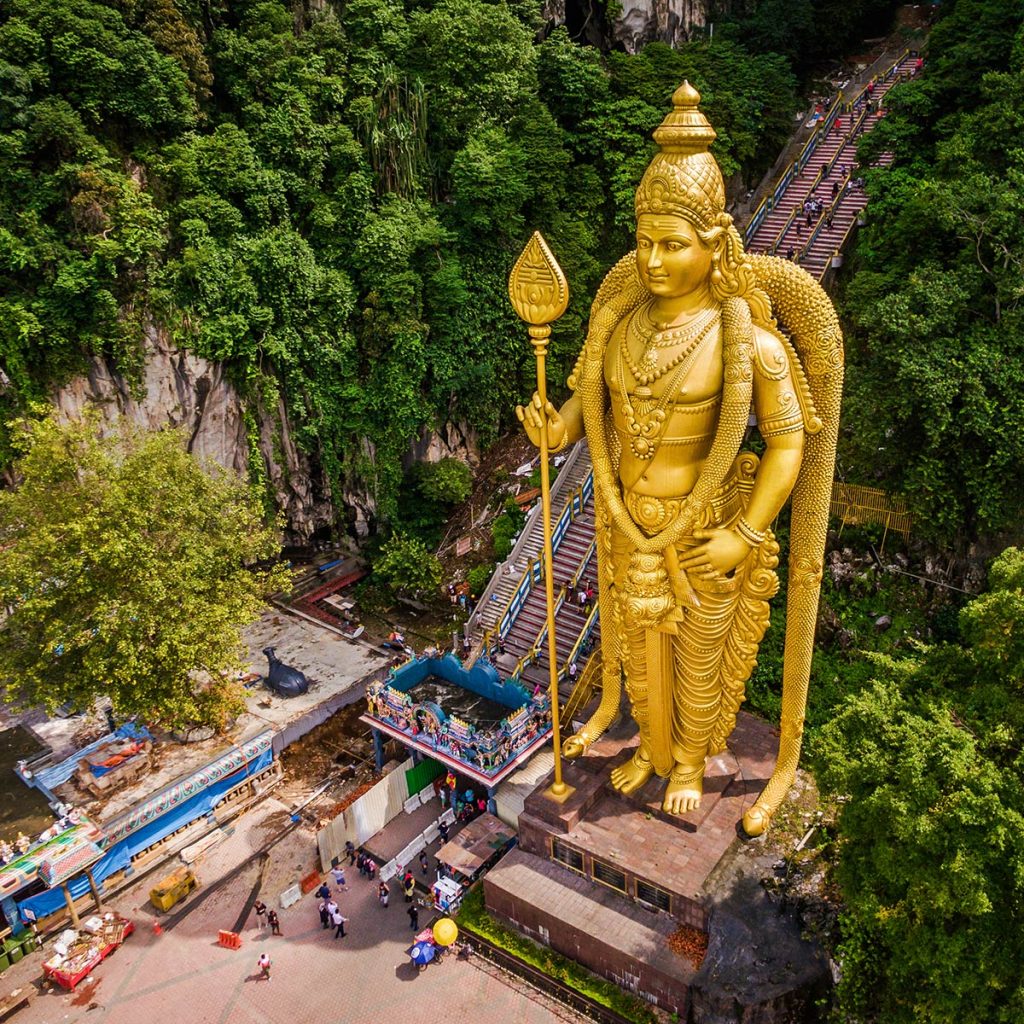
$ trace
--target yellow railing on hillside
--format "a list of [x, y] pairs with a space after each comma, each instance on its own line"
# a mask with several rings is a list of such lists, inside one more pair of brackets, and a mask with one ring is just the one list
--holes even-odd
[[882, 549], [889, 531], [900, 533], [907, 539], [911, 536], [913, 517], [902, 497], [891, 495], [883, 490], [835, 481], [833, 487], [829, 514], [840, 520], [843, 527], [847, 525], [862, 525], [871, 523], [883, 526]]

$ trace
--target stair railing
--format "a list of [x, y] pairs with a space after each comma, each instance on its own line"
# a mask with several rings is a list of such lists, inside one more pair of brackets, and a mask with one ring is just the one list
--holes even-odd
[[[744, 230], [744, 244], [748, 245], [768, 214], [774, 210], [796, 175], [806, 164], [817, 146], [827, 137], [833, 126], [836, 118], [843, 113], [850, 113], [866, 91], [867, 85], [855, 97], [849, 98], [840, 90], [825, 117], [818, 125], [796, 158], [785, 170], [772, 191], [758, 206]], [[899, 67], [911, 52], [907, 48], [889, 67], [885, 72], [875, 76], [872, 81], [887, 81], [895, 75]]]
[[568, 725], [578, 713], [589, 704], [594, 695], [601, 685], [601, 674], [600, 670], [601, 660], [599, 651], [595, 651], [591, 655], [581, 673], [561, 712], [561, 720]]
[[[482, 641], [482, 650], [489, 658], [498, 638], [506, 638], [533, 587], [543, 581], [543, 561], [542, 554], [531, 558], [518, 583], [516, 589], [510, 597], [495, 626], [485, 632]], [[593, 471], [591, 470], [581, 484], [572, 491], [563, 509], [552, 535], [552, 545], [553, 553], [557, 551], [572, 521], [583, 513], [593, 494]], [[502, 571], [500, 565], [495, 571], [495, 576]], [[486, 589], [480, 603], [487, 599]]]
[[784, 225], [775, 237], [769, 248], [769, 255], [775, 255], [778, 248], [782, 242], [785, 235], [793, 223], [798, 212], [800, 212], [798, 207], [795, 207], [790, 213]]
[[[510, 680], [516, 681], [520, 679], [525, 668], [535, 663], [539, 660], [548, 629], [547, 618], [545, 620], [534, 639], [518, 662], [509, 677]], [[555, 598], [555, 608], [554, 613], [556, 617], [566, 598], [566, 588], [562, 587]]]
[[595, 601], [594, 605], [582, 629], [559, 672], [559, 679], [563, 678], [567, 675], [569, 666], [578, 659], [581, 650], [591, 635], [600, 618], [599, 611], [599, 602]]

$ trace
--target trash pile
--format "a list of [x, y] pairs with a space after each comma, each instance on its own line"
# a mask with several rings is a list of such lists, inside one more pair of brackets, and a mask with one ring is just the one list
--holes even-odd
[[80, 930], [66, 929], [53, 944], [53, 954], [43, 965], [44, 973], [65, 987], [71, 987], [121, 944], [134, 929], [133, 923], [112, 911], [101, 916], [95, 915], [82, 922]]
[[676, 953], [689, 959], [695, 969], [699, 969], [702, 963], [708, 947], [708, 935], [704, 932], [689, 926], [682, 925], [668, 937], [667, 941], [670, 948]]

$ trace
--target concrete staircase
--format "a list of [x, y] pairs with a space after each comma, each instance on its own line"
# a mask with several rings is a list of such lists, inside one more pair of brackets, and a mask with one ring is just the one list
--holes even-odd
[[[473, 622], [474, 633], [480, 636], [497, 625], [531, 560], [539, 556], [543, 542], [543, 525], [539, 500], [532, 509], [522, 532], [505, 563], [499, 566], [478, 603], [476, 616]], [[553, 482], [551, 490], [552, 527], [576, 490], [580, 488], [590, 472], [591, 464], [586, 441], [582, 440], [575, 446]], [[556, 580], [565, 580], [560, 577], [556, 566]], [[591, 535], [593, 530], [591, 517]]]
[[[867, 97], [863, 94], [846, 110], [842, 111], [828, 130], [823, 132], [801, 168], [794, 175], [747, 243], [748, 251], [786, 256], [790, 254], [814, 277], [820, 279], [834, 254], [839, 251], [867, 200], [863, 190], [850, 187], [851, 172], [856, 162], [856, 147], [861, 136], [872, 129], [882, 116], [882, 112], [867, 113]], [[904, 74], [912, 71], [916, 59], [908, 55], [894, 65], [887, 75], [877, 77], [871, 99], [872, 104], [880, 105], [886, 93]], [[817, 199], [824, 206], [821, 214], [813, 216], [809, 226], [803, 207], [808, 199]], [[831, 228], [825, 225], [831, 213]]]

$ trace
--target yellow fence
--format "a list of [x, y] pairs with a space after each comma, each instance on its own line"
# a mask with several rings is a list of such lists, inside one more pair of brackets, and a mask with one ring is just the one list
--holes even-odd
[[893, 496], [879, 489], [837, 482], [833, 486], [830, 509], [830, 515], [841, 520], [843, 526], [871, 523], [882, 525], [884, 529], [882, 544], [884, 548], [885, 537], [890, 530], [901, 534], [906, 538], [910, 538], [913, 519], [903, 498]]

